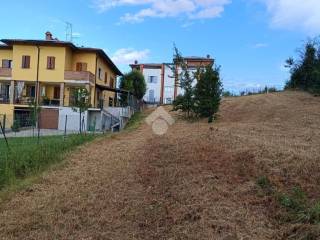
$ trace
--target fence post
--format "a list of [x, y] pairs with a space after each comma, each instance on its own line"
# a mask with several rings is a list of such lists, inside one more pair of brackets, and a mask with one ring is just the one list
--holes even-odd
[[40, 111], [38, 114], [37, 112], [38, 118], [38, 123], [37, 124], [38, 128], [37, 131], [38, 129], [37, 137], [37, 141], [39, 145], [40, 137], [40, 126], [41, 116]]
[[6, 126], [6, 114], [4, 114], [3, 119], [3, 128], [5, 132]]
[[1, 128], [6, 144], [9, 151], [9, 146], [7, 138], [5, 132], [5, 130], [2, 125], [1, 120], [0, 123], [0, 130]]
[[64, 138], [66, 138], [67, 128], [68, 115], [66, 115], [65, 120], [64, 134]]

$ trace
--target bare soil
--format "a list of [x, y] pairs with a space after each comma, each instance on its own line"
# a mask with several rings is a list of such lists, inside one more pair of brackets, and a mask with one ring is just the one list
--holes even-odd
[[192, 122], [184, 121], [179, 114], [173, 114], [176, 122], [163, 137], [153, 134], [150, 126], [144, 123], [135, 131], [125, 132], [93, 142], [82, 147], [69, 156], [63, 168], [45, 173], [37, 183], [18, 193], [0, 205], [0, 239], [149, 239], [166, 239], [170, 240], [187, 239], [222, 239], [226, 240], [245, 239], [304, 239], [305, 233], [313, 231], [315, 237], [319, 227], [303, 224], [281, 223], [276, 218], [279, 210], [273, 199], [260, 193], [256, 183], [257, 177], [268, 176], [279, 191], [285, 192], [296, 186], [300, 186], [312, 201], [320, 198], [320, 99], [302, 92], [287, 92], [235, 98], [228, 98], [223, 101], [218, 121], [209, 125], [205, 120]]

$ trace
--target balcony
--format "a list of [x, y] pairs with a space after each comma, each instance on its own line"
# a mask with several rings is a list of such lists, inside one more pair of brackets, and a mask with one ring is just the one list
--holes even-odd
[[12, 76], [12, 69], [10, 68], [1, 68], [0, 66], [0, 77], [11, 78]]
[[94, 83], [95, 81], [95, 75], [88, 71], [65, 71], [65, 72], [64, 76], [65, 80], [80, 81], [87, 81], [91, 83]]

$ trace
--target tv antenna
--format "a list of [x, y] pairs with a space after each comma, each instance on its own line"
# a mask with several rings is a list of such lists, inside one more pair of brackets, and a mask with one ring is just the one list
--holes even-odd
[[65, 22], [66, 26], [66, 41], [73, 42], [73, 27], [72, 23], [68, 22]]

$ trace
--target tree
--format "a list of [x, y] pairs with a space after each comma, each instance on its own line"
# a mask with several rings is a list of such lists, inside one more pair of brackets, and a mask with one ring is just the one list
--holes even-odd
[[174, 78], [177, 80], [176, 85], [181, 88], [183, 94], [179, 96], [174, 100], [173, 105], [173, 110], [176, 111], [180, 110], [187, 113], [187, 117], [190, 117], [190, 113], [191, 113], [194, 105], [194, 101], [193, 97], [194, 95], [193, 90], [194, 92], [193, 83], [195, 78], [194, 77], [189, 71], [188, 66], [177, 47], [174, 47], [174, 60], [172, 70], [175, 74]]
[[220, 104], [222, 94], [223, 90], [222, 85], [220, 78], [220, 68], [212, 65], [208, 65], [205, 69], [198, 69], [195, 75], [197, 79], [197, 82], [194, 93], [195, 104], [194, 108], [197, 115], [201, 117], [208, 117], [210, 122], [212, 122], [215, 114], [218, 112]]
[[79, 131], [81, 134], [82, 130], [82, 113], [83, 113], [88, 110], [88, 109], [91, 105], [89, 101], [89, 98], [90, 94], [88, 90], [86, 88], [82, 87], [74, 90], [73, 94], [74, 96], [74, 102], [72, 107], [73, 111], [78, 112], [79, 110]]
[[318, 39], [314, 39], [312, 40], [308, 40], [307, 42], [299, 52], [299, 58], [296, 60], [290, 57], [286, 62], [285, 67], [290, 69], [291, 76], [289, 80], [286, 84], [286, 89], [300, 89], [316, 93], [320, 93], [320, 45]]
[[[136, 70], [133, 70], [120, 78], [120, 89], [126, 90], [130, 92], [139, 100], [143, 99], [144, 96], [146, 92], [146, 84], [145, 79], [143, 75], [140, 71]], [[127, 105], [128, 103], [128, 95], [124, 94], [122, 94], [120, 98], [120, 103], [121, 101], [122, 105]]]

